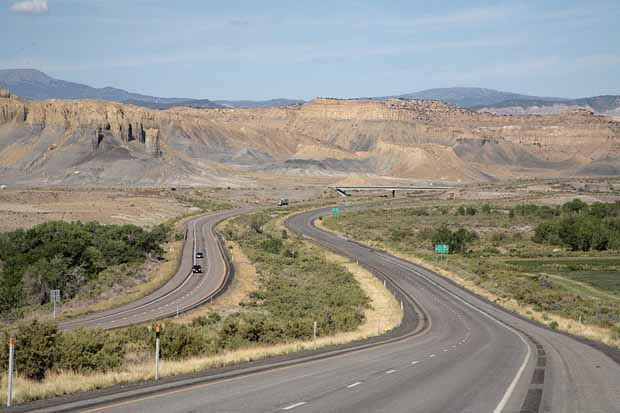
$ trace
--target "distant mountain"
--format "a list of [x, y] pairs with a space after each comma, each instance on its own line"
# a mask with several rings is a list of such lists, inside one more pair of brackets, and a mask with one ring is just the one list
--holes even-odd
[[258, 108], [277, 107], [281, 107], [293, 105], [306, 103], [306, 101], [297, 99], [291, 99], [280, 98], [276, 99], [273, 99], [261, 101], [243, 100], [238, 101], [226, 100], [217, 100], [214, 102], [221, 106], [232, 108]]
[[76, 83], [55, 79], [40, 71], [32, 69], [6, 69], [0, 71], [0, 87], [7, 89], [12, 93], [23, 98], [39, 100], [42, 99], [93, 99], [123, 102], [130, 100], [153, 103], [173, 103], [185, 100], [177, 98], [163, 98], [128, 92], [124, 90], [110, 87], [98, 88]]
[[113, 101], [151, 108], [160, 109], [166, 109], [177, 106], [183, 106], [201, 108], [221, 108], [225, 107], [240, 108], [251, 108], [283, 106], [305, 102], [300, 100], [280, 99], [275, 99], [264, 101], [222, 101], [216, 102], [206, 99], [172, 98], [164, 98], [134, 93], [112, 87], [96, 88], [86, 85], [53, 78], [38, 70], [32, 69], [5, 69], [0, 71], [0, 88], [8, 89], [13, 94], [24, 98], [36, 100], [47, 99], [92, 99]]
[[470, 109], [482, 112], [489, 112], [499, 114], [551, 114], [563, 112], [567, 110], [571, 110], [582, 109], [589, 110], [597, 114], [612, 115], [620, 115], [620, 96], [616, 95], [604, 95], [602, 96], [590, 97], [577, 99], [545, 100], [538, 99], [518, 100], [508, 100], [493, 104], [487, 105], [473, 106]]
[[206, 99], [176, 99], [172, 102], [161, 101], [157, 102], [147, 101], [135, 99], [129, 99], [122, 102], [123, 103], [155, 109], [168, 109], [174, 107], [182, 107], [205, 108], [224, 108], [224, 106], [220, 105], [213, 101]]
[[523, 100], [562, 101], [562, 98], [554, 98], [531, 96], [491, 89], [472, 87], [452, 87], [450, 88], [435, 88], [407, 94], [381, 97], [376, 99], [394, 98], [407, 99], [414, 99], [437, 100], [456, 105], [465, 108], [469, 108], [477, 106], [487, 106], [510, 100], [515, 101]]

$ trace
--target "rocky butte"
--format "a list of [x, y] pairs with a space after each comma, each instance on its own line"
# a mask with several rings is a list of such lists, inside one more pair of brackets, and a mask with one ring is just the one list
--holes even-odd
[[336, 182], [351, 174], [364, 174], [369, 176], [456, 181], [480, 181], [530, 176], [537, 177], [620, 175], [620, 122], [582, 110], [552, 115], [500, 115], [470, 111], [436, 101], [391, 99], [383, 100], [344, 100], [319, 98], [303, 105], [262, 109], [205, 109], [177, 108], [157, 110], [96, 100], [59, 100], [29, 101], [12, 96], [6, 91], [0, 91], [0, 179], [27, 185], [161, 185], [166, 184], [249, 185], [264, 177], [290, 176], [319, 177]]

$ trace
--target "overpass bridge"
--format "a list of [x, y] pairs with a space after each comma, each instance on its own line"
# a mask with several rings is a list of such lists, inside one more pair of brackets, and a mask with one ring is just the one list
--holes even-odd
[[404, 191], [408, 192], [419, 191], [440, 191], [452, 189], [456, 187], [446, 186], [440, 186], [430, 184], [432, 185], [418, 186], [339, 186], [333, 187], [339, 195], [345, 197], [351, 196], [350, 192], [355, 191], [389, 191], [392, 193], [392, 197], [396, 197], [395, 196], [396, 191]]

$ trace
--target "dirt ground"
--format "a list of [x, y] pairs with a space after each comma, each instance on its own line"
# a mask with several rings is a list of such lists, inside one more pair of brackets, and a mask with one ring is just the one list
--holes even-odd
[[120, 224], [131, 223], [146, 227], [156, 225], [169, 219], [184, 215], [192, 211], [189, 207], [182, 204], [171, 194], [167, 194], [165, 190], [113, 190], [0, 190], [0, 231], [9, 231], [21, 228], [28, 228], [34, 225], [53, 220], [75, 221], [79, 220], [83, 222], [96, 221], [103, 223], [109, 223]]

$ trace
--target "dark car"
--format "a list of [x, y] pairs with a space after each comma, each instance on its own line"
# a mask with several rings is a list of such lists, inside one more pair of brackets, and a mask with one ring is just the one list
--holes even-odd
[[197, 252], [196, 254], [196, 258], [204, 258], [204, 256], [203, 252]]
[[203, 271], [202, 266], [200, 265], [193, 265], [192, 272], [195, 273], [202, 273]]

